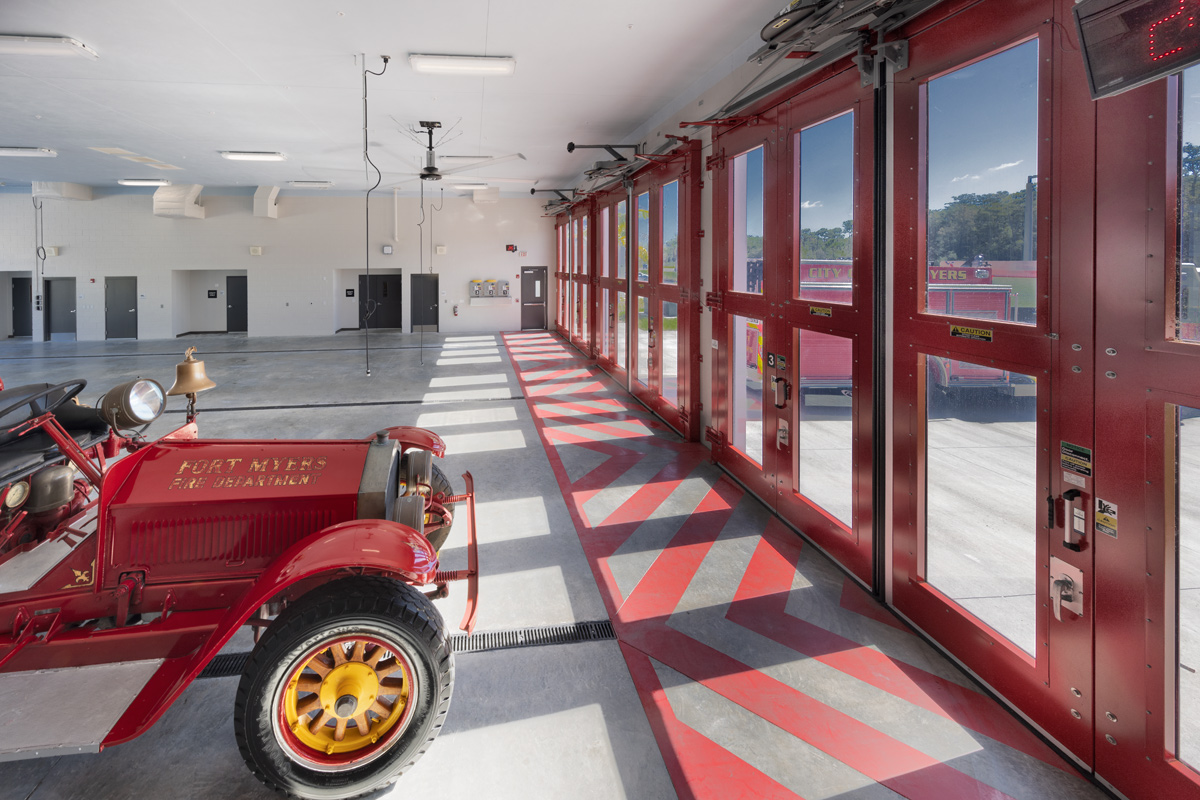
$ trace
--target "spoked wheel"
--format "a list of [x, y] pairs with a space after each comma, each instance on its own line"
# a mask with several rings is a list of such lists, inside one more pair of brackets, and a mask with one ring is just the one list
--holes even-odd
[[242, 754], [252, 771], [272, 787], [303, 798], [349, 798], [378, 789], [392, 782], [423, 753], [440, 729], [449, 706], [453, 680], [453, 659], [440, 615], [420, 592], [404, 584], [381, 578], [359, 578], [335, 581], [292, 604], [268, 629], [248, 662], [239, 687], [235, 712], [235, 730]]

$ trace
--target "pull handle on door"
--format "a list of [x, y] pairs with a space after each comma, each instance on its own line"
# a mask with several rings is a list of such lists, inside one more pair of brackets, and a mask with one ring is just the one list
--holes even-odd
[[774, 392], [774, 407], [777, 409], [782, 409], [787, 407], [788, 400], [790, 397], [790, 383], [784, 378], [772, 376], [771, 381]]

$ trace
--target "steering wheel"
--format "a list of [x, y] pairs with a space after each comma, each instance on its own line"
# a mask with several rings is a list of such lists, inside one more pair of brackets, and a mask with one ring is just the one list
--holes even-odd
[[76, 396], [86, 387], [87, 383], [85, 379], [75, 379], [45, 388], [34, 387], [16, 396], [13, 402], [0, 410], [0, 421], [22, 406], [32, 404], [61, 390], [63, 394], [42, 408], [41, 413], [47, 413], [52, 411]]

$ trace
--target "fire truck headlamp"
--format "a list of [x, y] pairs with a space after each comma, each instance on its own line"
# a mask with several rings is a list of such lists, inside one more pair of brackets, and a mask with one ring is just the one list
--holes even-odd
[[161, 384], [151, 379], [140, 378], [125, 383], [111, 389], [101, 398], [99, 406], [102, 416], [115, 428], [120, 430], [147, 425], [159, 417], [165, 409], [166, 394]]

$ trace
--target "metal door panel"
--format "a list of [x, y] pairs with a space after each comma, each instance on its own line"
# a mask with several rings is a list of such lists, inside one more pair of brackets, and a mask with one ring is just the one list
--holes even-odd
[[137, 277], [107, 277], [105, 281], [106, 339], [136, 339], [138, 335]]
[[522, 267], [521, 298], [521, 322], [522, 330], [545, 330], [547, 323], [547, 267]]
[[227, 332], [246, 332], [248, 328], [248, 292], [246, 276], [227, 276], [226, 281], [227, 318], [226, 327]]
[[32, 337], [33, 314], [32, 279], [27, 277], [13, 277], [12, 281], [13, 337]]

